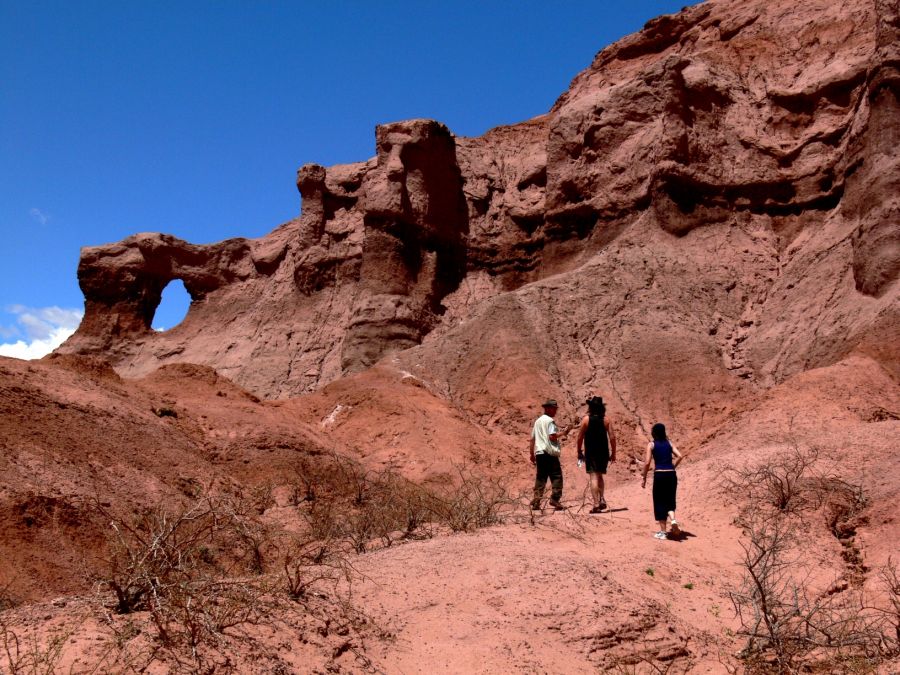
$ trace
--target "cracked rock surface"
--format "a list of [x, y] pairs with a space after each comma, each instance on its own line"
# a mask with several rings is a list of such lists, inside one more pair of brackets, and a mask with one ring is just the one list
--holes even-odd
[[[462, 139], [438, 122], [417, 119], [378, 126], [372, 160], [329, 168], [307, 163], [296, 174], [303, 214], [258, 240], [235, 239], [200, 247], [163, 234], [139, 234], [115, 244], [84, 248], [78, 274], [85, 297], [85, 319], [60, 352], [103, 356], [123, 375], [140, 376], [175, 360], [208, 365], [265, 399], [299, 395], [427, 342], [441, 343], [439, 359], [460, 351], [444, 344], [477, 316], [501, 322], [535, 344], [551, 381], [566, 373], [582, 383], [657, 350], [711, 374], [728, 392], [777, 383], [793, 373], [834, 362], [856, 349], [872, 349], [872, 335], [896, 336], [900, 235], [898, 24], [896, 2], [880, 0], [749, 3], [717, 0], [653, 20], [643, 30], [601, 51], [545, 116]], [[161, 334], [149, 328], [163, 288], [173, 279], [182, 279], [193, 303], [183, 324]], [[878, 353], [896, 370], [895, 351]]]

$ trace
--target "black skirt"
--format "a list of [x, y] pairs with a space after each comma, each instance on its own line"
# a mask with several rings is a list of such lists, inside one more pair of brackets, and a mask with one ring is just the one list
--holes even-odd
[[675, 511], [676, 507], [677, 475], [675, 471], [664, 471], [660, 472], [654, 472], [654, 477], [652, 491], [653, 497], [654, 513], [656, 521], [662, 521], [666, 520], [669, 511]]

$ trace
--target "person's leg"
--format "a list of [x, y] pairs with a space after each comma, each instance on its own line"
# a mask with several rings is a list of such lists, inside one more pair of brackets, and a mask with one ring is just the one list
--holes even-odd
[[548, 457], [549, 475], [551, 482], [551, 504], [558, 504], [562, 496], [563, 488], [563, 478], [560, 461], [558, 457]]
[[605, 485], [604, 474], [598, 471], [595, 475], [597, 476], [597, 498], [596, 503], [599, 507], [604, 508], [606, 507], [605, 494]]
[[546, 455], [542, 454], [537, 454], [535, 458], [536, 460], [536, 478], [533, 493], [533, 499], [531, 504], [532, 508], [539, 509], [547, 480], [549, 476], [548, 467], [546, 461]]
[[654, 511], [655, 520], [657, 521], [658, 529], [656, 536], [661, 539], [660, 534], [665, 537], [666, 529], [667, 510], [665, 476], [663, 473], [654, 473], [652, 490]]
[[588, 474], [590, 482], [590, 486], [592, 499], [593, 508], [599, 508], [601, 496], [600, 488], [598, 478], [600, 475], [598, 472], [594, 471]]
[[597, 462], [597, 470], [599, 477], [599, 506], [604, 509], [608, 507], [605, 498], [605, 477], [609, 462], [609, 455], [607, 451], [606, 453], [602, 453]]
[[675, 512], [676, 506], [677, 484], [677, 474], [674, 471], [670, 480], [668, 506], [669, 508], [668, 513], [671, 523], [671, 530], [673, 535], [680, 535], [681, 529], [679, 522], [677, 521]]

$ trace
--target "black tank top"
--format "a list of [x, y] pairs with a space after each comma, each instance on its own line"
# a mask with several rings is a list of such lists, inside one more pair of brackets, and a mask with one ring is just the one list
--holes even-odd
[[584, 435], [585, 448], [588, 453], [601, 455], [609, 453], [608, 438], [604, 422], [604, 416], [593, 414], [589, 416], [589, 423]]

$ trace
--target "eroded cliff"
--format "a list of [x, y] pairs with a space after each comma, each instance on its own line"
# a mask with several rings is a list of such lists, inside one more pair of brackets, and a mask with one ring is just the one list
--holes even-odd
[[[897, 350], [884, 346], [897, 336], [897, 284], [900, 262], [898, 3], [886, 0], [748, 3], [717, 0], [651, 21], [644, 30], [601, 51], [547, 115], [474, 138], [459, 138], [437, 121], [413, 120], [376, 127], [376, 156], [366, 162], [327, 168], [308, 163], [297, 172], [303, 214], [263, 238], [197, 246], [160, 234], [136, 235], [116, 244], [83, 249], [78, 277], [86, 299], [83, 324], [59, 352], [103, 355], [124, 375], [141, 375], [173, 360], [206, 364], [265, 398], [300, 394], [423, 343], [441, 345], [434, 357], [403, 357], [469, 372], [472, 353], [451, 342], [477, 317], [529, 344], [545, 381], [572, 394], [603, 379], [623, 376], [629, 360], [654, 357], [660, 340], [670, 343], [662, 352], [720, 380], [730, 396], [746, 387], [769, 386], [798, 371], [834, 362], [857, 348], [873, 354], [897, 373]], [[193, 301], [184, 323], [162, 334], [149, 328], [163, 288], [173, 279], [182, 279]], [[436, 369], [439, 389], [453, 376]], [[502, 362], [507, 346], [497, 343], [494, 354]], [[637, 409], [622, 392], [622, 406]], [[468, 373], [478, 383], [485, 373]]]

